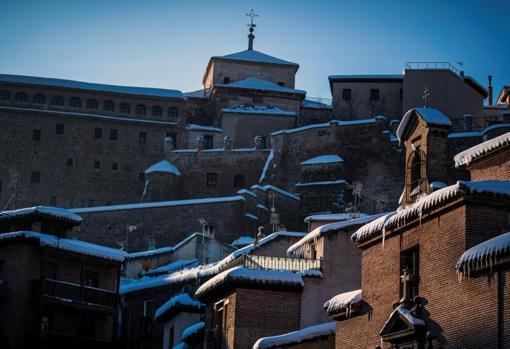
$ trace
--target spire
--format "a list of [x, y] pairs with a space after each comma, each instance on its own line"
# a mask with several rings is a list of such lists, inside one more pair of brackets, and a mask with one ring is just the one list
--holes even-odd
[[249, 28], [249, 32], [250, 32], [248, 36], [249, 41], [248, 46], [248, 50], [253, 50], [253, 41], [255, 37], [253, 33], [254, 29], [256, 26], [256, 25], [253, 21], [255, 17], [258, 17], [257, 13], [256, 15], [253, 9], [252, 8], [250, 12], [245, 15], [249, 17], [250, 17], [250, 24], [246, 24]]

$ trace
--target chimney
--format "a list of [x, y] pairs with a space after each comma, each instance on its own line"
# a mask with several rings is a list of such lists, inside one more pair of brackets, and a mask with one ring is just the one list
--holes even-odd
[[256, 149], [263, 149], [264, 147], [263, 141], [263, 137], [259, 135], [258, 135], [254, 138], [255, 148]]
[[205, 143], [204, 138], [202, 136], [198, 136], [196, 139], [196, 145], [197, 151], [200, 151], [204, 149]]
[[224, 137], [224, 150], [231, 150], [232, 148], [232, 137], [227, 135], [227, 136]]
[[492, 75], [488, 75], [488, 89], [487, 87], [488, 93], [488, 103], [489, 105], [493, 105], [493, 92], [492, 79]]
[[175, 146], [174, 145], [174, 139], [171, 137], [169, 136], [164, 138], [164, 150], [166, 158], [168, 159], [170, 156], [171, 151], [174, 150]]

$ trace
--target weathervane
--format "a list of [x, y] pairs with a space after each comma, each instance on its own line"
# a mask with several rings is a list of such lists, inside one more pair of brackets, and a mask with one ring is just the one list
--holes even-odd
[[430, 91], [428, 87], [425, 87], [424, 91], [424, 95], [422, 97], [424, 100], [424, 107], [427, 108], [427, 99], [430, 95]]
[[250, 23], [246, 25], [249, 27], [249, 32], [250, 32], [248, 36], [249, 42], [248, 50], [253, 50], [253, 41], [255, 37], [253, 33], [254, 29], [256, 26], [256, 24], [254, 22], [254, 18], [260, 16], [256, 14], [255, 13], [253, 9], [252, 8], [250, 12], [245, 15], [249, 17], [250, 17]]

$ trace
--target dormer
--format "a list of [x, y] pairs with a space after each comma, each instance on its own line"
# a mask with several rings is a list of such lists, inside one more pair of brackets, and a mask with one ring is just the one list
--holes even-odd
[[429, 194], [432, 190], [430, 183], [438, 181], [443, 182], [447, 182], [448, 176], [448, 132], [452, 125], [451, 121], [448, 117], [438, 110], [433, 108], [413, 108], [406, 113], [401, 122], [397, 130], [397, 136], [405, 149], [405, 187], [401, 204], [405, 206], [416, 201], [419, 197], [425, 194]]

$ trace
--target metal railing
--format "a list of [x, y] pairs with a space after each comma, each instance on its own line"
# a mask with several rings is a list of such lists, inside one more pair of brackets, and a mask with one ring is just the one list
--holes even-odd
[[312, 102], [316, 102], [331, 106], [332, 104], [332, 98], [315, 97], [311, 97], [307, 96], [306, 99], [312, 101]]
[[68, 302], [77, 302], [115, 308], [117, 304], [118, 296], [115, 292], [81, 285], [72, 283], [48, 279], [42, 281], [42, 295]]
[[448, 62], [405, 62], [405, 69], [408, 70], [449, 70], [460, 76], [462, 75], [461, 71], [450, 63]]
[[322, 260], [316, 259], [306, 259], [298, 258], [278, 257], [267, 256], [249, 255], [245, 255], [243, 259], [243, 267], [251, 269], [276, 269], [294, 271], [301, 271], [313, 269], [316, 270], [322, 270]]

